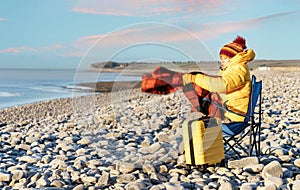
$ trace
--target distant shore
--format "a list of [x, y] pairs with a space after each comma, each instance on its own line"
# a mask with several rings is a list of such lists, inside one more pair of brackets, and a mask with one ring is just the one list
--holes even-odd
[[81, 83], [80, 86], [89, 87], [89, 91], [96, 92], [105, 93], [114, 91], [118, 91], [128, 89], [133, 89], [140, 88], [141, 86], [141, 81], [114, 81], [110, 82], [106, 82], [88, 83]]
[[[102, 72], [109, 72], [122, 73], [132, 75], [140, 75], [144, 73], [148, 73], [152, 71], [156, 66], [162, 66], [171, 69], [175, 71], [188, 72], [195, 71], [214, 71], [218, 70], [220, 66], [220, 62], [214, 61], [209, 62], [170, 62], [148, 63], [119, 63], [111, 64], [111, 62], [105, 63], [100, 63], [92, 64], [89, 71]], [[261, 67], [276, 68], [282, 68], [286, 69], [293, 68], [300, 68], [300, 60], [254, 60], [248, 64], [250, 70], [255, 70]]]
[[[141, 76], [145, 73], [151, 73], [155, 67], [159, 66], [163, 66], [170, 69], [174, 71], [182, 72], [201, 71], [207, 72], [211, 74], [214, 72], [215, 74], [218, 70], [218, 62], [210, 62], [208, 63], [139, 63], [120, 68], [98, 68], [98, 70], [95, 68], [92, 69], [92, 71], [97, 72], [104, 72], [123, 73], [121, 74], [132, 76], [132, 75]], [[249, 63], [250, 70], [269, 71], [287, 71], [285, 72], [294, 71], [300, 71], [300, 60], [274, 61], [257, 60]], [[83, 83], [79, 84], [80, 86], [89, 87], [91, 92], [107, 92], [116, 91], [124, 89], [131, 89], [140, 88], [141, 84], [141, 81], [112, 81], [108, 82], [99, 82]]]

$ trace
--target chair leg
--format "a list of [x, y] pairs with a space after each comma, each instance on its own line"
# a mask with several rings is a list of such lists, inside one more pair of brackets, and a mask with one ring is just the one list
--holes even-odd
[[[223, 138], [224, 142], [224, 144], [228, 145], [229, 147], [224, 151], [227, 151], [231, 149], [232, 150], [237, 154], [240, 159], [241, 157], [240, 152], [239, 154], [235, 148], [237, 146], [247, 155], [249, 154], [249, 150], [248, 152], [244, 147], [243, 148], [240, 144], [246, 135], [247, 136], [249, 133], [249, 131], [245, 133], [240, 137], [238, 138], [234, 138], [234, 136], [231, 137], [227, 139], [225, 137]], [[228, 142], [230, 141], [233, 140], [234, 142], [235, 143], [231, 144]]]
[[[225, 150], [226, 151], [233, 150], [238, 157], [241, 158], [241, 154], [235, 149], [235, 147], [239, 147], [247, 156], [251, 156], [253, 155], [253, 151], [255, 151], [255, 155], [258, 156], [260, 155], [260, 124], [255, 122], [252, 124], [252, 128], [250, 125], [250, 130], [246, 132], [241, 136], [238, 138], [234, 138], [234, 136], [231, 137], [226, 139], [227, 138], [223, 137], [224, 143], [224, 144], [228, 146]], [[248, 150], [241, 146], [241, 144], [242, 140], [248, 135], [250, 135], [249, 149]], [[234, 142], [235, 143], [229, 143], [232, 139]]]
[[250, 154], [252, 155], [253, 150], [255, 150], [256, 154], [254, 155], [259, 156], [260, 154], [260, 139], [259, 124], [255, 123], [257, 124], [254, 124], [253, 131], [253, 135], [252, 133], [253, 139], [254, 140], [250, 143], [253, 145], [252, 149], [250, 149]]
[[229, 139], [228, 140], [224, 138], [223, 138], [225, 142], [224, 144], [228, 145], [230, 147], [226, 149], [225, 152], [230, 151], [228, 150], [233, 150], [238, 157], [241, 158], [241, 156], [239, 152], [237, 152], [233, 146], [233, 145], [230, 144], [229, 141], [234, 139], [231, 138]]

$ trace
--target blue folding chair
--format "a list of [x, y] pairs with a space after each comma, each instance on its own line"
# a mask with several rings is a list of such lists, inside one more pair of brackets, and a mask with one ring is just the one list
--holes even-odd
[[[224, 123], [222, 124], [223, 140], [224, 140], [225, 152], [232, 150], [236, 153], [238, 157], [242, 157], [241, 156], [240, 152], [236, 149], [237, 147], [241, 150], [248, 156], [252, 156], [253, 150], [255, 150], [255, 155], [258, 156], [260, 155], [260, 138], [262, 113], [261, 110], [261, 102], [262, 81], [256, 81], [256, 78], [253, 74], [252, 79], [250, 97], [249, 101], [248, 108], [246, 115], [242, 115], [238, 113], [232, 111], [221, 105], [217, 104], [213, 102], [212, 103], [221, 109], [241, 116], [245, 116], [244, 122], [240, 122]], [[250, 137], [250, 141], [248, 147], [248, 151], [246, 147], [241, 147], [241, 143], [248, 134]], [[258, 112], [254, 112], [257, 105], [258, 107]]]

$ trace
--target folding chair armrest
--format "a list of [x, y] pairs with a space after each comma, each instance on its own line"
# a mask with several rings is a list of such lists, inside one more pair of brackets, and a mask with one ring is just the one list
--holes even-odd
[[225, 111], [238, 115], [239, 116], [246, 117], [248, 116], [238, 113], [237, 113], [233, 111], [228, 109], [228, 108], [223, 106], [223, 105], [216, 103], [205, 97], [204, 96], [203, 100], [206, 101], [210, 102], [217, 107]]

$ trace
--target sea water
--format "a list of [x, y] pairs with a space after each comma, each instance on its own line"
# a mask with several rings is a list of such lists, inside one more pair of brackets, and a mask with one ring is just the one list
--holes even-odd
[[122, 75], [119, 73], [101, 73], [85, 71], [69, 70], [57, 70], [35, 69], [0, 69], [0, 109], [15, 106], [31, 103], [59, 98], [72, 97], [76, 94], [76, 96], [81, 95], [86, 95], [91, 94], [83, 87], [78, 86], [79, 83], [89, 82], [106, 81], [126, 81], [141, 80], [141, 76], [130, 76]]

